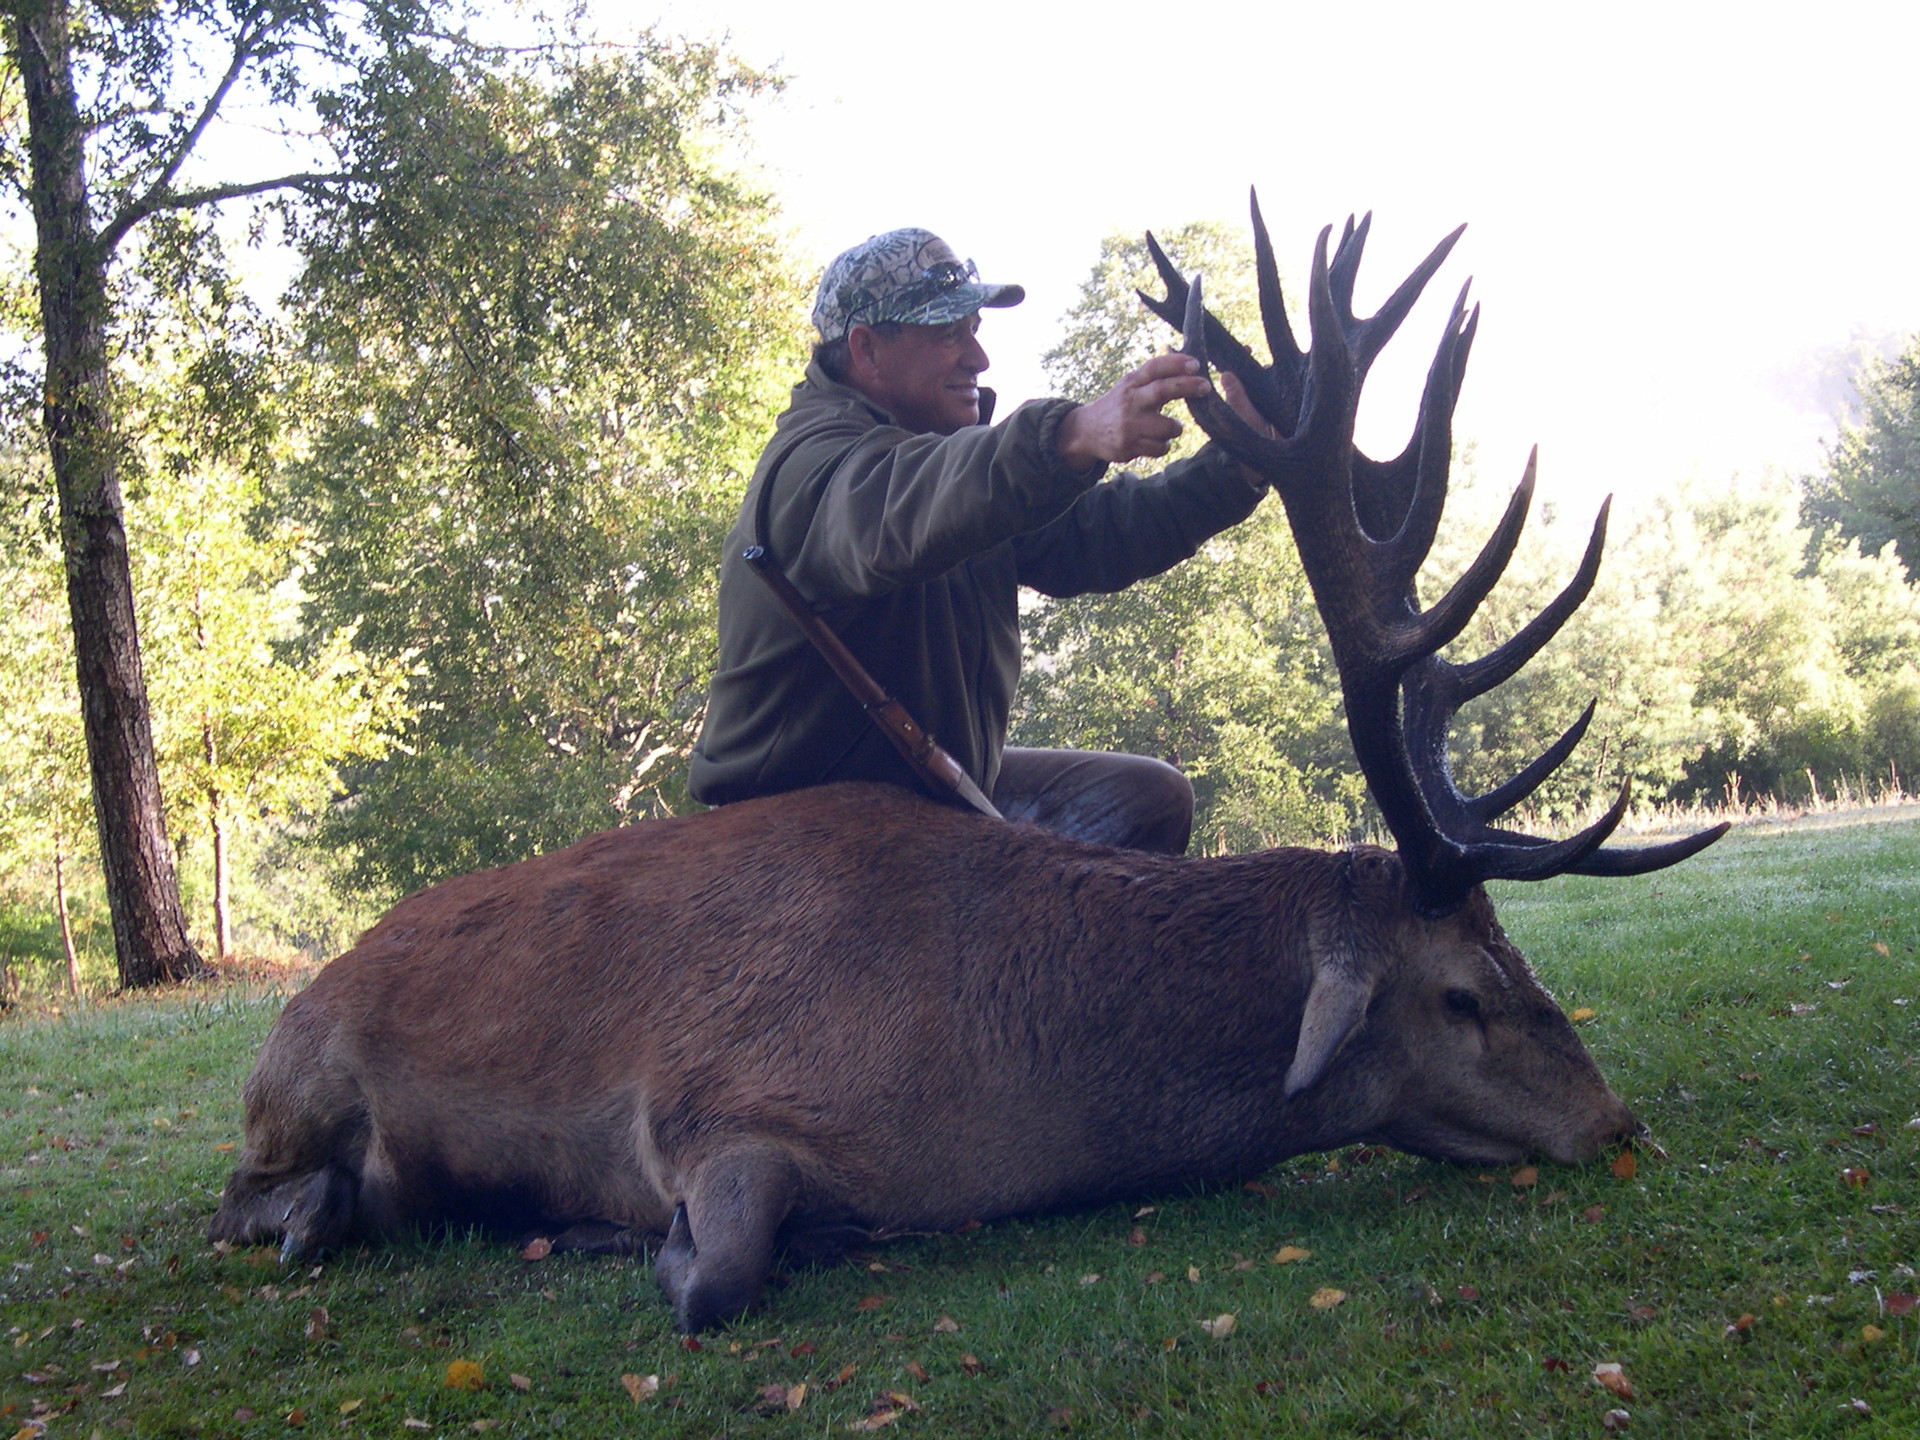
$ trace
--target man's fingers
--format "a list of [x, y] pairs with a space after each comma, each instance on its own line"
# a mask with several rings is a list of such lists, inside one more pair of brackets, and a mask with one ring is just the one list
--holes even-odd
[[1176, 401], [1192, 399], [1209, 392], [1212, 387], [1204, 376], [1183, 376], [1158, 379], [1141, 383], [1131, 390], [1130, 397], [1135, 403], [1157, 410]]

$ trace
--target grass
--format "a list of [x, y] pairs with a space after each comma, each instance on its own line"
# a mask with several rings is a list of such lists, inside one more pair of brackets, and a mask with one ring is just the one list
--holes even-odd
[[[1593, 1009], [1583, 1032], [1615, 1086], [1653, 1128], [1665, 1158], [1642, 1149], [1630, 1180], [1606, 1165], [1481, 1174], [1366, 1150], [1298, 1158], [1251, 1188], [990, 1226], [891, 1246], [855, 1264], [788, 1275], [763, 1313], [691, 1350], [673, 1335], [644, 1260], [519, 1259], [511, 1248], [464, 1235], [348, 1254], [318, 1268], [284, 1272], [268, 1250], [218, 1254], [200, 1238], [238, 1137], [237, 1089], [280, 1001], [242, 988], [165, 1001], [97, 1004], [0, 1023], [0, 1421], [2, 1435], [284, 1437], [301, 1430], [365, 1435], [836, 1436], [894, 1410], [890, 1432], [969, 1437], [1051, 1432], [1133, 1436], [1595, 1436], [1616, 1407], [1641, 1437], [1920, 1434], [1920, 1314], [1901, 1313], [1920, 1262], [1920, 922], [1920, 808], [1746, 825], [1694, 862], [1650, 878], [1504, 887], [1502, 918], [1567, 1006]], [[1601, 1362], [1621, 1364], [1636, 1398], [1617, 1399], [1590, 1378]], [[464, 1392], [443, 1383], [453, 1360], [477, 1362], [487, 1388]], [[1198, 1322], [1231, 1314], [1233, 1333], [1213, 1339]], [[1312, 1251], [1292, 1264], [1272, 1262], [1283, 1244]], [[1346, 1293], [1329, 1309], [1309, 1304], [1323, 1288]]]

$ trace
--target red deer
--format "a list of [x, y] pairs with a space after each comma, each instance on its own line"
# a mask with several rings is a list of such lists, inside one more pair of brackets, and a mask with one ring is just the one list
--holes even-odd
[[1415, 438], [1399, 459], [1376, 463], [1352, 447], [1353, 410], [1368, 367], [1459, 235], [1449, 236], [1370, 320], [1351, 314], [1352, 284], [1369, 226], [1350, 222], [1330, 263], [1323, 231], [1311, 271], [1312, 348], [1303, 354], [1289, 333], [1270, 245], [1256, 205], [1254, 222], [1270, 368], [1232, 338], [1155, 247], [1169, 295], [1148, 304], [1184, 327], [1187, 349], [1237, 375], [1268, 427], [1263, 435], [1215, 399], [1194, 405], [1201, 427], [1280, 490], [1334, 646], [1359, 762], [1398, 846], [1181, 859], [1108, 849], [942, 806], [889, 786], [837, 785], [614, 830], [544, 857], [440, 884], [402, 901], [285, 1007], [246, 1085], [246, 1145], [210, 1228], [215, 1240], [279, 1240], [294, 1258], [423, 1222], [482, 1222], [557, 1235], [559, 1245], [625, 1249], [662, 1236], [653, 1268], [685, 1332], [724, 1323], [754, 1305], [778, 1247], [826, 1252], [837, 1237], [921, 1230], [1255, 1175], [1288, 1155], [1363, 1140], [1460, 1162], [1583, 1161], [1638, 1126], [1498, 923], [1481, 881], [1650, 871], [1701, 849], [1719, 830], [1639, 850], [1602, 849], [1627, 800], [1577, 836], [1554, 843], [1492, 826], [1572, 750], [1592, 712], [1515, 780], [1480, 798], [1460, 795], [1447, 769], [1445, 734], [1455, 708], [1516, 672], [1583, 599], [1598, 562], [1605, 512], [1576, 576], [1543, 614], [1482, 661], [1458, 665], [1438, 657], [1500, 576], [1525, 516], [1532, 465], [1495, 537], [1450, 593], [1423, 611], [1413, 589], [1444, 500], [1455, 399], [1477, 317], [1457, 301], [1427, 380]]

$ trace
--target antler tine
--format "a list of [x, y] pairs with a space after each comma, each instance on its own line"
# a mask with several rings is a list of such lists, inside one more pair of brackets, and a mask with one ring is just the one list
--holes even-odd
[[1535, 484], [1535, 465], [1532, 459], [1509, 501], [1505, 514], [1475, 560], [1443, 596], [1419, 616], [1406, 643], [1415, 654], [1432, 654], [1457, 637], [1504, 573], [1524, 526]]
[[1169, 293], [1164, 301], [1137, 290], [1136, 294], [1151, 312], [1185, 334], [1200, 334], [1203, 347], [1218, 358], [1216, 362], [1239, 378], [1259, 413], [1284, 433], [1296, 418], [1287, 405], [1274, 371], [1260, 365], [1256, 357], [1216, 318], [1202, 310], [1206, 323], [1197, 331], [1188, 325], [1189, 284], [1149, 231], [1146, 237], [1150, 257]]
[[1611, 502], [1610, 495], [1602, 504], [1581, 561], [1572, 579], [1548, 604], [1507, 641], [1476, 661], [1459, 666], [1462, 702], [1486, 693], [1513, 676], [1556, 635], [1589, 593], [1601, 561]]
[[[1358, 325], [1362, 337], [1354, 347], [1363, 357], [1362, 374], [1397, 331], [1431, 279], [1453, 250], [1467, 227], [1463, 223], [1441, 240], [1428, 255], [1408, 276], [1373, 316]], [[1470, 278], [1461, 291], [1463, 298], [1471, 282]]]
[[1294, 335], [1284, 301], [1276, 256], [1260, 207], [1256, 189], [1249, 192], [1255, 250], [1258, 299], [1270, 352], [1276, 369], [1288, 374], [1297, 374], [1306, 353], [1300, 348]]
[[1437, 532], [1445, 504], [1452, 449], [1452, 421], [1471, 348], [1477, 334], [1478, 308], [1466, 311], [1466, 289], [1461, 288], [1424, 384], [1414, 430], [1402, 455], [1386, 467], [1356, 468], [1356, 490], [1364, 481], [1378, 488], [1377, 493], [1355, 497], [1361, 515], [1374, 523], [1373, 534], [1388, 542], [1384, 564], [1411, 577], [1423, 564]]
[[1372, 214], [1368, 211], [1357, 224], [1351, 214], [1346, 220], [1339, 245], [1335, 248], [1329, 276], [1332, 293], [1339, 306], [1344, 328], [1350, 332], [1357, 322], [1351, 303], [1358, 270], [1370, 230]]

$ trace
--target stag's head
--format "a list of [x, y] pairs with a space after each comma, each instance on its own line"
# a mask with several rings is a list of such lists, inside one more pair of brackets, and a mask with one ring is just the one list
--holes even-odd
[[1412, 438], [1397, 458], [1381, 461], [1360, 453], [1352, 439], [1358, 401], [1368, 370], [1462, 234], [1450, 233], [1370, 318], [1356, 317], [1351, 298], [1371, 219], [1349, 220], [1329, 260], [1330, 228], [1318, 237], [1309, 285], [1310, 348], [1299, 348], [1287, 316], [1272, 247], [1256, 199], [1253, 208], [1258, 290], [1271, 363], [1264, 365], [1205, 308], [1199, 277], [1189, 283], [1148, 236], [1167, 296], [1140, 298], [1183, 333], [1186, 353], [1235, 375], [1265, 426], [1252, 426], [1217, 396], [1191, 402], [1201, 429], [1279, 492], [1336, 661], [1356, 760], [1399, 850], [1387, 910], [1401, 934], [1392, 949], [1425, 971], [1419, 982], [1391, 987], [1392, 1003], [1421, 1013], [1361, 1020], [1376, 991], [1357, 971], [1351, 986], [1315, 984], [1288, 1091], [1299, 1095], [1326, 1075], [1335, 1052], [1419, 1034], [1422, 1047], [1402, 1064], [1369, 1069], [1406, 1075], [1405, 1120], [1376, 1137], [1400, 1147], [1454, 1159], [1502, 1160], [1536, 1147], [1559, 1159], [1584, 1158], [1632, 1126], [1566, 1021], [1500, 930], [1480, 885], [1487, 879], [1540, 880], [1563, 873], [1631, 876], [1674, 864], [1718, 839], [1724, 824], [1666, 844], [1624, 849], [1605, 847], [1630, 802], [1626, 784], [1607, 813], [1572, 837], [1552, 841], [1492, 823], [1526, 799], [1573, 751], [1593, 718], [1593, 705], [1521, 773], [1482, 795], [1461, 794], [1448, 767], [1447, 734], [1458, 707], [1510, 678], [1555, 635], [1589, 592], [1601, 558], [1608, 506], [1603, 502], [1581, 565], [1557, 597], [1507, 642], [1470, 663], [1441, 657], [1498, 581], [1516, 546], [1532, 496], [1536, 457], [1531, 457], [1502, 520], [1474, 562], [1436, 603], [1422, 608], [1414, 582], [1434, 540], [1447, 492], [1454, 408], [1479, 317], [1460, 290], [1428, 373]]

